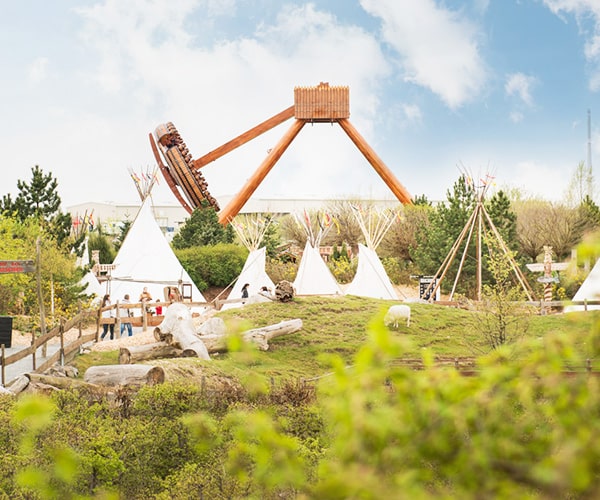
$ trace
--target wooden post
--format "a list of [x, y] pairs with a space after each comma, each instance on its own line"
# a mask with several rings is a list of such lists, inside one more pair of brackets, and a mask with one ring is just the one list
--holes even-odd
[[148, 322], [147, 319], [147, 311], [146, 302], [142, 302], [141, 304], [142, 316], [142, 327], [144, 332], [147, 331]]
[[349, 121], [348, 119], [339, 119], [337, 121], [343, 129], [383, 180], [401, 203], [406, 204], [412, 204], [412, 199], [410, 194], [398, 180], [370, 146]]
[[65, 364], [64, 347], [64, 318], [62, 318], [61, 317], [59, 326], [60, 342], [60, 366], [64, 366]]
[[[43, 299], [41, 281], [41, 240], [39, 236], [36, 240], [36, 282], [37, 296], [39, 305], [40, 313], [40, 324], [41, 336], [45, 336], [46, 332], [45, 316]], [[44, 342], [42, 353], [44, 357], [47, 355], [47, 346]], [[34, 370], [35, 368], [35, 352], [34, 354]]]
[[292, 125], [268, 155], [242, 189], [219, 214], [219, 222], [223, 225], [227, 225], [237, 214], [273, 167], [302, 128], [306, 122], [300, 120], [295, 120]]
[[1, 381], [3, 388], [5, 385], [5, 346], [3, 343], [1, 346]]

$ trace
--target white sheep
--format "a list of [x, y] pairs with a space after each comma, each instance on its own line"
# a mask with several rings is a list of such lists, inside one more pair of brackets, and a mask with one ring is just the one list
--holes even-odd
[[406, 326], [409, 327], [410, 325], [410, 307], [407, 305], [392, 305], [388, 310], [384, 318], [384, 324], [389, 327], [397, 328], [401, 320], [406, 319]]

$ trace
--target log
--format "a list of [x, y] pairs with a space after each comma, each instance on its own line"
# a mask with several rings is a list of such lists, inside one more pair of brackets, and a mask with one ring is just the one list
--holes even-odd
[[226, 334], [218, 335], [220, 334], [210, 334], [206, 335], [199, 335], [199, 337], [202, 341], [206, 347], [209, 354], [220, 353], [227, 351], [227, 338]]
[[21, 393], [26, 389], [29, 384], [30, 380], [26, 375], [20, 375], [9, 383], [7, 387], [12, 393], [17, 394]]
[[131, 364], [136, 362], [161, 358], [169, 358], [181, 356], [182, 351], [175, 346], [164, 342], [157, 342], [154, 343], [136, 346], [122, 347], [119, 353], [119, 364]]
[[87, 369], [84, 375], [84, 380], [89, 383], [93, 384], [109, 386], [130, 385], [138, 386], [143, 385], [156, 385], [164, 382], [165, 378], [164, 370], [160, 367], [147, 365], [125, 364], [119, 365], [107, 365], [93, 366]]
[[[269, 349], [268, 341], [273, 338], [298, 331], [302, 328], [302, 319], [292, 319], [294, 320], [283, 321], [279, 323], [255, 329], [248, 330], [242, 333], [242, 337], [245, 341], [257, 343], [260, 349], [265, 351]], [[226, 335], [211, 334], [213, 335], [200, 335], [199, 337], [205, 345], [209, 353], [225, 352], [227, 349]]]
[[253, 342], [258, 344], [260, 349], [265, 351], [269, 349], [268, 341], [273, 338], [298, 331], [302, 328], [302, 319], [292, 319], [294, 320], [283, 321], [273, 325], [249, 330], [243, 333], [244, 340]]
[[154, 334], [155, 338], [161, 338], [166, 334], [172, 334], [172, 344], [179, 345], [182, 351], [182, 356], [188, 357], [193, 356], [206, 360], [211, 360], [205, 345], [196, 334], [190, 309], [184, 303], [173, 303], [167, 308], [163, 322], [155, 329]]
[[98, 386], [81, 380], [68, 377], [53, 376], [35, 373], [27, 373], [25, 376], [32, 382], [52, 386], [59, 389], [81, 388], [92, 389], [98, 389]]

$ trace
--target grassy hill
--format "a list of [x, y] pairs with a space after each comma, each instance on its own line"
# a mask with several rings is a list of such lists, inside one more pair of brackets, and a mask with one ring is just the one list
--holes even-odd
[[[372, 324], [381, 323], [390, 302], [382, 300], [346, 296], [342, 297], [302, 297], [288, 303], [268, 303], [252, 304], [218, 313], [233, 331], [242, 331], [296, 318], [303, 319], [302, 331], [272, 339], [269, 351], [262, 352], [251, 349], [215, 356], [210, 363], [188, 358], [154, 361], [164, 367], [169, 379], [216, 373], [244, 381], [257, 377], [262, 379], [295, 378], [309, 379], [321, 376], [331, 370], [331, 355], [339, 355], [345, 364], [352, 364], [355, 355], [366, 341]], [[426, 350], [434, 356], [478, 356], [491, 350], [479, 330], [481, 323], [481, 314], [473, 311], [430, 304], [411, 304], [411, 326], [402, 325], [392, 333], [406, 340], [403, 358], [420, 358]], [[552, 333], [568, 335], [579, 355], [581, 368], [590, 354], [586, 340], [600, 316], [600, 312], [529, 316], [520, 338], [513, 341], [515, 357], [519, 355], [523, 339], [541, 339]], [[117, 363], [117, 352], [107, 353], [92, 353], [75, 360], [82, 374], [89, 365]]]

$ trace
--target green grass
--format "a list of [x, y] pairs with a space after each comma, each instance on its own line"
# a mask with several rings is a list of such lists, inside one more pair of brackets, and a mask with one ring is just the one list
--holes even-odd
[[[242, 331], [297, 318], [303, 321], [302, 331], [275, 338], [270, 343], [270, 349], [264, 353], [248, 346], [239, 352], [232, 352], [216, 356], [209, 362], [188, 358], [159, 361], [170, 378], [202, 375], [227, 377], [243, 381], [258, 377], [263, 381], [273, 378], [314, 378], [331, 371], [331, 355], [339, 356], [348, 365], [352, 364], [355, 355], [368, 338], [369, 326], [373, 321], [381, 321], [390, 301], [346, 296], [348, 297], [302, 297], [288, 303], [268, 303], [252, 304], [218, 313], [232, 330]], [[391, 333], [408, 340], [408, 347], [403, 357], [419, 359], [426, 348], [434, 356], [474, 356], [482, 354], [486, 347], [475, 327], [478, 313], [461, 309], [427, 304], [411, 304], [411, 327], [402, 325]], [[591, 356], [591, 348], [588, 344], [588, 337], [600, 317], [600, 311], [595, 312], [531, 316], [528, 327], [520, 340], [533, 339], [538, 341], [541, 349], [546, 336], [553, 334], [568, 335], [573, 341], [573, 347], [579, 354], [581, 366], [585, 366], [585, 359]], [[76, 362], [81, 374], [92, 364], [117, 363], [116, 351], [112, 353], [94, 353], [82, 356]], [[522, 344], [516, 341], [514, 351], [517, 357]], [[594, 367], [600, 368], [600, 364], [594, 360]]]

